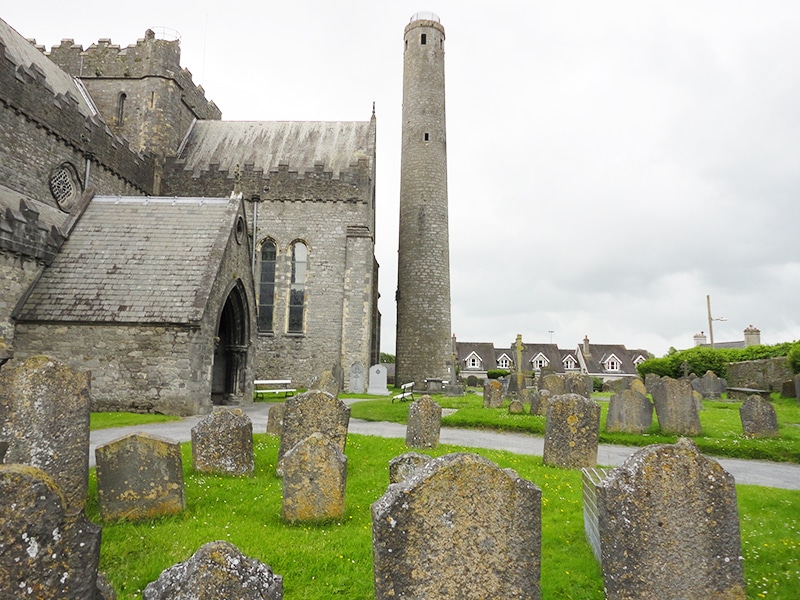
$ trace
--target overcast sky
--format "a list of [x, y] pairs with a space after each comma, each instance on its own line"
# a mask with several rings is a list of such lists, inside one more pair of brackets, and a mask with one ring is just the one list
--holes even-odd
[[741, 340], [747, 325], [757, 326], [766, 344], [800, 339], [800, 7], [794, 0], [674, 0], [670, 2], [571, 0], [473, 2], [469, 1], [405, 2], [296, 0], [281, 2], [139, 0], [113, 18], [107, 2], [87, 0], [78, 7], [49, 0], [8, 4], [0, 16], [21, 33], [50, 48], [66, 37], [86, 47], [104, 37], [124, 47], [137, 41], [148, 27], [165, 26], [181, 32], [182, 61], [228, 120], [368, 120], [375, 101], [378, 121], [377, 204], [383, 351], [394, 353], [403, 31], [415, 11], [435, 11], [445, 27], [452, 327], [459, 340], [509, 346], [519, 332], [527, 342], [552, 342], [573, 349], [587, 334], [592, 342], [647, 349], [656, 355], [692, 346], [694, 333], [708, 331], [707, 294], [713, 308], [715, 342]]

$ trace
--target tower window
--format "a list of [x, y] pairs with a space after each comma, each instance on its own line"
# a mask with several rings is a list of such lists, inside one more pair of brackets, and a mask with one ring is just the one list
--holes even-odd
[[305, 287], [307, 264], [307, 246], [301, 242], [296, 242], [292, 247], [291, 279], [289, 303], [289, 315], [287, 332], [292, 333], [303, 333], [304, 325]]
[[276, 261], [276, 243], [270, 240], [265, 240], [261, 246], [261, 264], [259, 288], [258, 309], [258, 332], [273, 332], [274, 299], [275, 283]]
[[118, 95], [117, 118], [117, 125], [121, 127], [124, 123], [124, 107], [127, 95], [123, 92]]
[[427, 133], [424, 133], [424, 141], [429, 141], [429, 133], [425, 132]]
[[425, 33], [422, 33], [421, 36], [421, 45], [426, 45], [427, 41], [427, 37]]

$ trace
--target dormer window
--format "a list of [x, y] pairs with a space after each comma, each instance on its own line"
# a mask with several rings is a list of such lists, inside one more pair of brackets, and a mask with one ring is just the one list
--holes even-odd
[[498, 368], [505, 369], [511, 369], [511, 361], [508, 356], [505, 354], [498, 358], [497, 363]]
[[606, 371], [613, 372], [620, 371], [621, 367], [621, 361], [615, 356], [613, 355], [604, 361], [603, 365]]
[[542, 353], [538, 353], [535, 357], [532, 358], [530, 362], [532, 366], [534, 371], [540, 371], [544, 368], [549, 367], [549, 360]]
[[481, 368], [482, 362], [481, 358], [473, 351], [464, 361], [465, 365], [465, 369], [477, 370]]
[[577, 364], [575, 359], [571, 356], [566, 356], [563, 360], [564, 370], [573, 370], [577, 368]]

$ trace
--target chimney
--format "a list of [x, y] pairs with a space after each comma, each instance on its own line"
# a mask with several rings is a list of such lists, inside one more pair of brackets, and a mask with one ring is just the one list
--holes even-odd
[[700, 346], [706, 345], [707, 343], [707, 338], [704, 332], [702, 331], [699, 333], [694, 335], [694, 343], [695, 347]]
[[590, 356], [590, 347], [588, 335], [587, 334], [584, 338], [583, 343], [583, 354], [588, 356], [589, 354]]
[[745, 346], [746, 347], [757, 345], [761, 344], [760, 334], [760, 330], [751, 325], [744, 330]]

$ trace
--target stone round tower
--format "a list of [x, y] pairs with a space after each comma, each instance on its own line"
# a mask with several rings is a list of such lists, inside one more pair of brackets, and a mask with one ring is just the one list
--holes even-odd
[[398, 269], [396, 355], [396, 385], [413, 381], [422, 388], [427, 377], [453, 381], [452, 363], [446, 141], [445, 112], [444, 46], [445, 30], [434, 13], [416, 13], [406, 27], [404, 35], [404, 59]]

